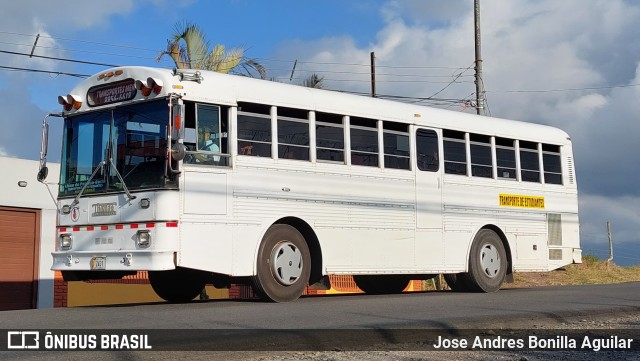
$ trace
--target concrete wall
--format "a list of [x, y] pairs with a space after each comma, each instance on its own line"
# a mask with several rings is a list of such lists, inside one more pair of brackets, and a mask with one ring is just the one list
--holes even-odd
[[[14, 158], [0, 157], [0, 205], [11, 207], [37, 209], [41, 210], [39, 266], [38, 271], [38, 287], [37, 308], [53, 308], [53, 295], [54, 273], [50, 269], [52, 261], [51, 254], [54, 248], [56, 233], [56, 219], [57, 213], [54, 201], [46, 186], [38, 181], [36, 177], [39, 167], [39, 161], [34, 161]], [[57, 196], [57, 184], [59, 172], [59, 164], [48, 163], [49, 176], [46, 180], [52, 183], [49, 187], [53, 196]], [[27, 182], [26, 186], [21, 188], [18, 184], [21, 180]]]

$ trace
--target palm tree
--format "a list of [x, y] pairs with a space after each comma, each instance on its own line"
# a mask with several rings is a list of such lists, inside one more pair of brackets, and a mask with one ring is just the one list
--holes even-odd
[[315, 73], [314, 73], [309, 76], [309, 77], [304, 79], [302, 83], [302, 86], [312, 88], [320, 89], [324, 89], [324, 77], [319, 76]]
[[266, 68], [253, 59], [246, 59], [244, 56], [244, 50], [239, 48], [235, 48], [225, 51], [225, 47], [219, 44], [214, 46], [211, 51], [205, 35], [197, 25], [186, 22], [175, 24], [174, 33], [171, 39], [167, 40], [167, 50], [161, 52], [156, 59], [158, 61], [165, 55], [169, 55], [172, 59], [178, 69], [195, 69], [210, 70], [223, 73], [229, 73], [265, 79], [267, 71]]

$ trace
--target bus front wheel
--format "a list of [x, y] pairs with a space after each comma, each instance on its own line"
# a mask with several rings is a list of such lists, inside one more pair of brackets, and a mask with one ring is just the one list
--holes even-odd
[[200, 293], [206, 284], [206, 280], [201, 272], [194, 270], [182, 268], [175, 268], [177, 269], [166, 271], [149, 271], [149, 281], [153, 289], [157, 295], [168, 302], [177, 303], [182, 303], [191, 301]]
[[274, 302], [287, 302], [295, 300], [302, 295], [309, 281], [311, 266], [311, 259], [309, 249], [304, 237], [297, 229], [289, 225], [281, 224], [271, 226], [265, 234], [258, 251], [256, 275], [252, 280], [254, 289], [261, 299]]

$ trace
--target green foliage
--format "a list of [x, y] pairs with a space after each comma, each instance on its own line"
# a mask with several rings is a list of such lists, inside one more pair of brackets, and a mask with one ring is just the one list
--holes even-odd
[[231, 73], [253, 77], [266, 78], [267, 70], [263, 66], [253, 59], [246, 59], [244, 56], [244, 50], [239, 48], [234, 48], [227, 51], [223, 45], [217, 44], [210, 51], [210, 46], [203, 31], [196, 25], [188, 22], [183, 22], [175, 25], [174, 32], [171, 39], [167, 40], [167, 50], [161, 52], [155, 60], [160, 61], [164, 55], [169, 55], [178, 69], [196, 69], [209, 70], [224, 73]]
[[582, 262], [587, 265], [591, 265], [596, 264], [601, 262], [601, 261], [597, 256], [593, 255], [586, 254], [582, 256]]

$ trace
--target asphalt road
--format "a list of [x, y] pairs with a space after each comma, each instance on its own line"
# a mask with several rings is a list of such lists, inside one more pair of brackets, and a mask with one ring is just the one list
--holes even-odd
[[640, 312], [640, 282], [609, 285], [565, 286], [517, 289], [504, 289], [492, 294], [460, 293], [445, 291], [376, 296], [370, 295], [324, 296], [305, 297], [293, 302], [280, 304], [249, 301], [214, 300], [182, 304], [169, 304], [165, 303], [11, 311], [0, 312], [0, 329], [225, 329], [441, 329], [487, 327], [500, 328], [520, 319], [548, 319], [562, 321], [563, 318], [608, 313]]
[[[0, 330], [51, 330], [54, 334], [111, 333], [148, 334], [154, 351], [64, 352], [28, 352], [18, 351], [0, 352], [0, 358], [20, 360], [77, 360], [89, 358], [96, 360], [137, 359], [169, 360], [186, 357], [190, 359], [270, 359], [268, 351], [281, 351], [295, 359], [325, 357], [319, 351], [368, 350], [355, 354], [340, 352], [341, 357], [358, 359], [376, 354], [370, 350], [391, 350], [399, 344], [410, 352], [401, 353], [411, 359], [417, 355], [410, 353], [432, 343], [438, 335], [459, 336], [480, 334], [488, 329], [498, 330], [498, 336], [503, 328], [516, 329], [509, 337], [537, 334], [543, 336], [542, 326], [570, 324], [582, 318], [628, 315], [640, 315], [640, 282], [611, 285], [566, 286], [503, 290], [490, 294], [457, 293], [444, 291], [380, 296], [359, 295], [306, 297], [291, 303], [277, 304], [254, 301], [213, 300], [182, 304], [168, 304], [164, 303], [0, 312]], [[187, 352], [199, 350], [212, 351], [224, 350], [249, 352], [219, 352], [209, 353]], [[638, 340], [637, 328], [629, 334]], [[162, 350], [175, 350], [183, 353], [157, 352]], [[591, 331], [578, 327], [578, 334]], [[605, 330], [602, 337], [609, 337], [611, 330]], [[436, 351], [436, 358], [448, 355]], [[581, 320], [588, 327], [587, 320]]]

